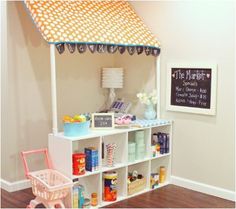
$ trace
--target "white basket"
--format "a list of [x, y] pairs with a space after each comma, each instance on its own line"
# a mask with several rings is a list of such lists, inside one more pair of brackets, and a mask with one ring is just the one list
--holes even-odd
[[57, 171], [52, 169], [46, 169], [44, 170], [37, 171], [35, 172], [31, 172], [29, 173], [29, 177], [31, 181], [33, 194], [36, 196], [40, 197], [48, 201], [60, 199], [64, 198], [68, 193], [70, 189], [73, 184], [71, 180]]

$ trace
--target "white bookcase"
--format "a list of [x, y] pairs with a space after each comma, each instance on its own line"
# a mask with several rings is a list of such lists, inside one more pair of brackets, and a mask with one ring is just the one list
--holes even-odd
[[[142, 128], [119, 129], [101, 130], [91, 130], [89, 134], [79, 137], [65, 137], [62, 133], [54, 134], [49, 134], [49, 152], [55, 168], [73, 180], [83, 185], [85, 189], [85, 197], [90, 198], [92, 193], [95, 192], [98, 194], [98, 207], [105, 206], [143, 193], [151, 190], [150, 187], [150, 173], [157, 172], [160, 166], [165, 166], [166, 168], [167, 174], [165, 183], [159, 185], [157, 189], [168, 184], [169, 184], [171, 171], [172, 124], [172, 121], [164, 121], [164, 124]], [[85, 171], [87, 172], [83, 175], [77, 176], [73, 175], [72, 166], [72, 154], [77, 151], [84, 152], [84, 148], [92, 146], [97, 147], [99, 154], [99, 170], [92, 172]], [[144, 159], [138, 160], [134, 162], [128, 162], [128, 141], [132, 139], [135, 131], [144, 129], [145, 134], [146, 155]], [[118, 174], [118, 185], [117, 183], [118, 197], [116, 202], [107, 202], [103, 201], [103, 172], [110, 171], [115, 170]], [[158, 157], [152, 157], [151, 148], [151, 141], [152, 133], [163, 132], [168, 133], [170, 137], [169, 146], [169, 153], [157, 156]], [[141, 192], [130, 195], [127, 194], [127, 182], [128, 172], [136, 169], [139, 173], [143, 174], [146, 179], [146, 188]], [[102, 147], [102, 142], [106, 143], [115, 142], [117, 145], [115, 160], [115, 167], [106, 167], [101, 155]], [[72, 208], [72, 189], [70, 194], [65, 198], [65, 204], [67, 208]]]

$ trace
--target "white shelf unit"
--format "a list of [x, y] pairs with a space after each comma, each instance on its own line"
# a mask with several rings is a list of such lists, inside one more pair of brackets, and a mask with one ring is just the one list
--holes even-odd
[[[53, 134], [49, 134], [49, 150], [50, 156], [54, 165], [54, 168], [61, 172], [76, 182], [77, 181], [85, 187], [85, 197], [90, 199], [91, 193], [96, 192], [98, 195], [98, 207], [104, 206], [150, 191], [150, 174], [153, 172], [159, 172], [158, 170], [160, 166], [166, 166], [167, 175], [165, 183], [159, 184], [159, 188], [168, 184], [170, 179], [171, 169], [171, 157], [172, 125], [172, 121], [165, 121], [165, 124], [148, 127], [140, 128], [119, 129], [101, 130], [93, 130], [91, 129], [89, 134], [79, 137], [66, 137], [63, 133]], [[76, 152], [84, 152], [84, 148], [92, 146], [97, 147], [99, 154], [99, 170], [92, 172], [85, 171], [87, 172], [83, 175], [78, 176], [73, 175], [72, 164], [72, 154]], [[128, 162], [128, 142], [134, 138], [134, 132], [139, 130], [144, 130], [145, 132], [146, 155], [144, 159], [137, 160], [133, 162]], [[118, 194], [117, 200], [113, 202], [107, 202], [103, 201], [103, 187], [104, 183], [103, 178], [103, 173], [107, 171], [116, 171], [118, 174], [118, 182], [117, 186]], [[152, 157], [151, 150], [151, 141], [152, 133], [162, 132], [168, 133], [170, 137], [170, 148], [168, 153], [154, 157]], [[130, 195], [127, 194], [127, 183], [128, 171], [136, 170], [146, 177], [146, 186], [144, 190], [134, 194]], [[115, 142], [117, 145], [114, 167], [107, 167], [101, 154], [102, 150], [102, 143], [105, 144]], [[65, 204], [67, 208], [72, 208], [72, 189], [70, 194], [65, 198]]]

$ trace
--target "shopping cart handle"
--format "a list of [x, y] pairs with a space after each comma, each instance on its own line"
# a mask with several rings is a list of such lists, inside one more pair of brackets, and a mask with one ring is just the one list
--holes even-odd
[[29, 178], [29, 171], [30, 173], [26, 158], [26, 156], [32, 154], [36, 154], [43, 153], [45, 156], [45, 161], [48, 168], [51, 169], [53, 168], [52, 165], [51, 161], [49, 157], [48, 150], [49, 149], [46, 148], [42, 149], [27, 151], [23, 151], [21, 152], [21, 156], [23, 161], [25, 174], [26, 177]]

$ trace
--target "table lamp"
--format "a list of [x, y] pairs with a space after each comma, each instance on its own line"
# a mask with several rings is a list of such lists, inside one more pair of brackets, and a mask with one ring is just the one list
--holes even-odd
[[102, 71], [102, 88], [108, 88], [110, 89], [109, 96], [107, 103], [107, 107], [109, 108], [112, 104], [114, 101], [116, 95], [115, 94], [115, 89], [118, 88], [123, 88], [123, 68], [103, 68]]

